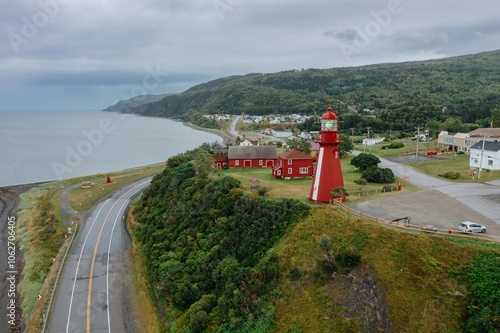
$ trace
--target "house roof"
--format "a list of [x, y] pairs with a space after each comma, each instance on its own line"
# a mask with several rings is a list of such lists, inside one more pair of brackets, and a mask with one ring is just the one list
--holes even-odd
[[286, 159], [303, 159], [312, 160], [312, 156], [310, 155], [308, 155], [298, 150], [292, 149], [294, 150], [292, 150], [279, 154], [279, 158]]
[[311, 142], [311, 150], [319, 150], [320, 146], [318, 142], [312, 141]]
[[[497, 152], [500, 151], [500, 142], [489, 141], [485, 141], [484, 144], [484, 150]], [[482, 140], [470, 147], [470, 149], [477, 149], [482, 150], [483, 146], [483, 140]]]
[[468, 133], [472, 136], [500, 137], [500, 128], [479, 128], [470, 132]]
[[213, 155], [212, 158], [213, 158], [215, 162], [227, 162], [228, 158], [228, 156], [226, 155]]
[[231, 159], [277, 159], [277, 151], [275, 146], [229, 146], [228, 153], [228, 158]]

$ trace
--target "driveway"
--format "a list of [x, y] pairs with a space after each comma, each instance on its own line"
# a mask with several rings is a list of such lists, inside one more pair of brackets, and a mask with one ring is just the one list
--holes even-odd
[[381, 162], [378, 166], [392, 169], [395, 175], [420, 188], [420, 191], [396, 196], [388, 196], [356, 204], [355, 209], [370, 215], [388, 219], [410, 216], [412, 223], [421, 225], [432, 224], [439, 228], [455, 230], [460, 222], [468, 220], [477, 222], [486, 225], [489, 234], [500, 236], [500, 180], [476, 183], [456, 183], [432, 177], [422, 173], [398, 161], [398, 157], [389, 159], [380, 158]]

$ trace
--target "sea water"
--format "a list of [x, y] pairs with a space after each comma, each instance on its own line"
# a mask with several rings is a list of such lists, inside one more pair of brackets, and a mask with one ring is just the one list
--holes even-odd
[[16, 185], [82, 176], [121, 170], [134, 167], [164, 162], [170, 157], [196, 147], [205, 142], [221, 141], [220, 137], [214, 134], [195, 130], [185, 126], [181, 123], [162, 118], [154, 118], [98, 111], [0, 111], [0, 186]]

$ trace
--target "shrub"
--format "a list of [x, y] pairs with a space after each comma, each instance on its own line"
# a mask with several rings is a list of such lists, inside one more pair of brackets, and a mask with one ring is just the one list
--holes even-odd
[[404, 147], [404, 143], [400, 142], [394, 142], [390, 144], [386, 147], [389, 149], [395, 149], [402, 148]]
[[349, 196], [348, 192], [342, 187], [338, 187], [336, 188], [331, 190], [330, 192], [330, 196], [337, 199], [342, 198]]
[[391, 183], [395, 181], [395, 177], [393, 172], [391, 169], [387, 168], [381, 168], [374, 166], [376, 167], [371, 167], [366, 170], [363, 174], [363, 178], [365, 178], [368, 182], [381, 183]]
[[368, 182], [367, 181], [365, 178], [361, 177], [360, 179], [356, 180], [354, 180], [354, 183], [358, 185], [364, 186], [367, 185]]
[[389, 184], [388, 185], [384, 185], [382, 189], [382, 192], [387, 192], [396, 191], [397, 189], [397, 187], [393, 185]]
[[448, 179], [456, 179], [460, 178], [461, 174], [459, 172], [449, 171], [443, 174], [438, 174], [439, 177], [442, 177]]
[[376, 166], [381, 162], [379, 158], [376, 156], [372, 154], [365, 153], [361, 153], [353, 158], [352, 159], [350, 163], [352, 165], [363, 171], [369, 168], [369, 167]]

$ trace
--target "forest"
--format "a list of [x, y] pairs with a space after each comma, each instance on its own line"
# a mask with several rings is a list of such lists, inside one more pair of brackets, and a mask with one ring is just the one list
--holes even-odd
[[[225, 77], [195, 86], [182, 93], [169, 95], [160, 100], [116, 109], [116, 111], [135, 113], [150, 116], [161, 116], [195, 122], [200, 121], [203, 114], [249, 114], [253, 115], [301, 113], [322, 115], [327, 105], [331, 105], [339, 115], [343, 129], [360, 128], [371, 126], [380, 130], [405, 130], [419, 126], [437, 127], [447, 125], [451, 128], [468, 124], [468, 129], [476, 127], [489, 127], [494, 111], [500, 116], [499, 106], [500, 102], [500, 50], [471, 55], [415, 62], [391, 63], [354, 67], [323, 69], [304, 69], [265, 74], [259, 73]], [[216, 124], [205, 124], [214, 128]]]
[[309, 206], [292, 199], [273, 200], [252, 191], [245, 191], [238, 180], [226, 176], [208, 177], [205, 159], [208, 153], [199, 149], [169, 158], [165, 172], [156, 176], [134, 209], [138, 225], [133, 231], [143, 249], [150, 283], [157, 292], [158, 306], [166, 312], [176, 331], [201, 332], [209, 331], [220, 332], [244, 332], [245, 327], [249, 329], [271, 320], [272, 309], [269, 305], [273, 294], [273, 282], [280, 274], [277, 263], [277, 257], [272, 248], [298, 221], [309, 214]]

